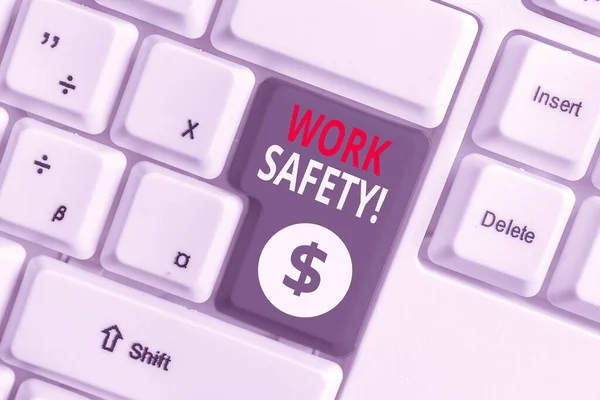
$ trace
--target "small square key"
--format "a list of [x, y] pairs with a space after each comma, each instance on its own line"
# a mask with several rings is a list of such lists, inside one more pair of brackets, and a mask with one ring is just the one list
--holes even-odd
[[17, 0], [5, 0], [0, 2], [0, 44], [2, 43], [5, 37], [9, 24], [16, 1]]
[[14, 125], [0, 168], [0, 230], [77, 258], [90, 258], [94, 253], [126, 164], [125, 156], [121, 152], [60, 129], [29, 119], [22, 119]]
[[96, 2], [102, 5], [151, 23], [160, 27], [190, 38], [199, 38], [204, 34], [208, 26], [216, 0], [114, 0], [96, 0]]
[[558, 262], [547, 292], [548, 300], [556, 306], [589, 319], [600, 322], [600, 265], [598, 261], [600, 257], [600, 197], [588, 197], [581, 204]]
[[600, 100], [596, 88], [600, 87], [600, 63], [525, 36], [515, 35], [507, 41], [473, 129], [473, 140], [481, 147], [572, 181], [580, 179], [584, 176], [600, 137]]
[[463, 159], [460, 166], [429, 246], [428, 253], [431, 259], [440, 265], [509, 291], [528, 297], [534, 296], [539, 292], [575, 202], [575, 196], [569, 188], [477, 154], [472, 154]]
[[352, 351], [369, 305], [387, 261], [398, 230], [404, 217], [430, 147], [427, 137], [419, 131], [386, 121], [330, 99], [278, 80], [267, 80], [259, 89], [230, 172], [231, 182], [252, 199], [246, 220], [217, 298], [217, 308], [278, 335], [338, 356], [347, 355]]
[[598, 34], [600, 27], [600, 8], [598, 7], [597, 0], [582, 0], [578, 1], [566, 0], [531, 0], [532, 3], [544, 10], [559, 16], [567, 18], [575, 22], [586, 25], [592, 28], [594, 33]]
[[9, 116], [6, 110], [5, 109], [0, 107], [0, 141], [2, 140], [6, 132], [6, 130], [9, 120]]
[[70, 1], [60, 0], [24, 0], [0, 68], [0, 98], [3, 102], [91, 134], [99, 134], [105, 130], [138, 37], [138, 32], [134, 25]]
[[150, 36], [144, 42], [111, 131], [111, 137], [116, 144], [203, 177], [210, 179], [217, 177], [222, 170], [254, 85], [254, 76], [249, 69], [212, 55], [157, 36]]
[[14, 384], [15, 379], [15, 375], [13, 371], [9, 368], [3, 365], [0, 365], [0, 400], [8, 400]]
[[208, 184], [201, 182], [147, 162], [141, 162], [133, 168], [102, 254], [102, 264], [107, 269], [195, 302], [205, 302], [210, 296], [230, 246], [233, 235], [237, 228], [243, 207], [240, 197]]
[[[0, 320], [2, 320], [5, 314], [10, 311], [11, 306], [11, 302], [14, 292], [18, 285], [26, 257], [26, 252], [24, 247], [19, 243], [0, 237]], [[2, 396], [0, 396], [0, 400], [3, 400]]]

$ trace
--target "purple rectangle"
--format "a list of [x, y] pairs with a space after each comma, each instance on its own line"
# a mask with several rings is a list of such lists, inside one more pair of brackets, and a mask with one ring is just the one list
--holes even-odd
[[232, 184], [250, 197], [250, 208], [217, 297], [217, 306], [221, 311], [275, 334], [337, 356], [344, 356], [351, 353], [417, 183], [428, 153], [429, 141], [422, 132], [382, 119], [309, 91], [272, 78], [262, 84], [257, 94], [229, 175]]

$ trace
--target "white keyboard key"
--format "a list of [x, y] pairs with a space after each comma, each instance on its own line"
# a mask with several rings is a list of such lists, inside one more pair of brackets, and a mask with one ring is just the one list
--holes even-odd
[[543, 9], [552, 12], [593, 28], [598, 32], [600, 29], [600, 5], [597, 0], [531, 0], [534, 4]]
[[4, 0], [0, 2], [0, 44], [2, 43], [7, 32], [7, 30], [15, 6], [16, 0]]
[[513, 36], [507, 43], [487, 94], [473, 131], [473, 137], [478, 146], [570, 180], [580, 179], [585, 173], [600, 137], [600, 101], [595, 88], [600, 86], [600, 64], [524, 36]]
[[221, 173], [238, 127], [254, 85], [254, 76], [249, 69], [200, 51], [157, 36], [151, 36], [145, 40], [111, 131], [111, 138], [119, 145], [206, 178], [215, 178]]
[[0, 107], [0, 141], [2, 141], [5, 134], [6, 134], [6, 130], [9, 120], [9, 116], [7, 112], [4, 108]]
[[405, 119], [425, 127], [436, 127], [442, 122], [474, 42], [478, 29], [475, 17], [432, 1], [362, 0], [329, 1], [315, 0], [238, 0], [223, 2], [211, 35], [213, 44], [220, 50]]
[[9, 396], [12, 390], [14, 384], [15, 378], [14, 372], [9, 368], [3, 365], [0, 365], [0, 400], [9, 400]]
[[28, 379], [20, 385], [14, 400], [87, 400], [88, 398], [51, 384], [42, 381], [37, 379]]
[[133, 25], [72, 2], [63, 0], [26, 0], [22, 7], [0, 69], [0, 101], [91, 134], [101, 133], [106, 127], [137, 39], [137, 30]]
[[[20, 275], [26, 256], [26, 252], [23, 246], [10, 240], [0, 237], [0, 324], [9, 308], [10, 302], [19, 279]], [[1, 394], [0, 399], [2, 399]]]
[[[43, 376], [99, 396], [125, 398], [133, 400], [156, 400], [171, 399], [175, 390], [177, 399], [245, 399], [250, 394], [260, 394], [260, 400], [334, 400], [343, 374], [337, 364], [213, 318], [46, 257], [33, 258], [28, 266], [24, 281], [0, 347], [4, 360], [19, 366], [27, 366]], [[68, 323], [56, 323], [57, 319]]]
[[145, 161], [136, 165], [132, 170], [102, 254], [102, 264], [107, 269], [196, 302], [204, 302], [210, 297], [235, 233], [243, 208], [242, 200], [237, 196], [208, 184], [184, 176]]
[[187, 37], [192, 38], [199, 38], [205, 33], [213, 10], [215, 5], [215, 0], [130, 0], [126, 1], [120, 0], [95, 0], [100, 4], [118, 11], [124, 13]]
[[585, 200], [581, 205], [558, 263], [550, 284], [547, 295], [548, 299], [556, 306], [590, 319], [600, 322], [600, 266], [598, 262], [600, 255], [600, 197], [592, 197]]
[[568, 188], [479, 155], [469, 155], [462, 161], [434, 233], [428, 250], [430, 258], [440, 265], [523, 296], [532, 296], [538, 294], [575, 201], [574, 193]]
[[591, 176], [591, 180], [593, 184], [596, 188], [600, 189], [600, 159], [596, 161], [596, 165], [592, 172]]
[[30, 119], [22, 119], [15, 124], [0, 167], [0, 229], [14, 235], [81, 259], [90, 258], [94, 253], [103, 227], [126, 164], [126, 159], [121, 152], [83, 138], [79, 136]]

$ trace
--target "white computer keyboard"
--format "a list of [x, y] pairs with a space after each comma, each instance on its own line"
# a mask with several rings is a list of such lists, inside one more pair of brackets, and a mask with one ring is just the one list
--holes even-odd
[[600, 165], [597, 147], [600, 133], [600, 2], [588, 0], [452, 0], [444, 2], [417, 0], [0, 0], [0, 368], [0, 400], [154, 399], [369, 400], [463, 400], [598, 399], [600, 395], [596, 369], [600, 359], [600, 265]]

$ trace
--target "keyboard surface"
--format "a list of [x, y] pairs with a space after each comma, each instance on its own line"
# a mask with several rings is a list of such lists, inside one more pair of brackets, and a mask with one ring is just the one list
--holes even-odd
[[534, 0], [372, 0], [172, 0], [4, 0], [0, 10], [0, 400], [155, 399], [369, 400], [598, 399], [600, 390], [594, 369], [600, 360], [599, 232], [600, 212], [600, 106], [595, 93], [600, 84], [600, 3], [590, 1]]

